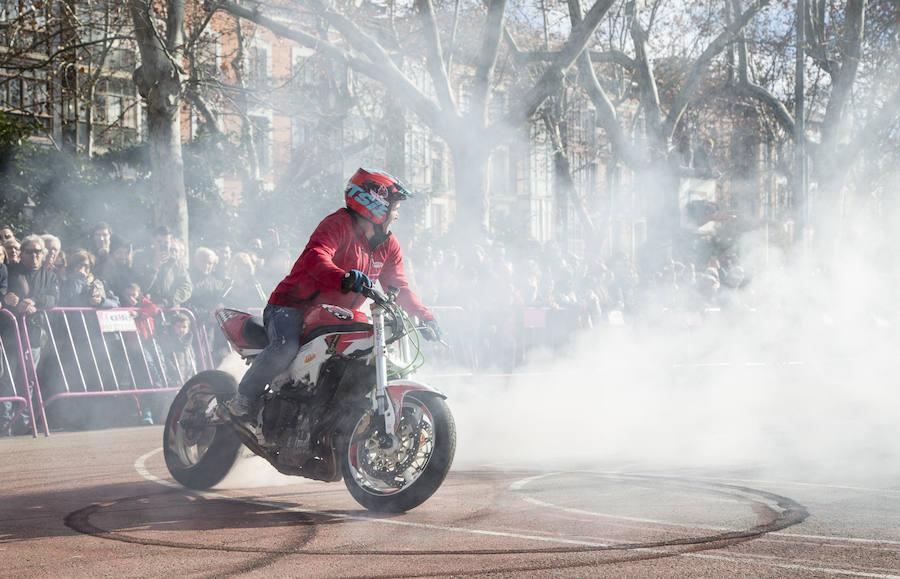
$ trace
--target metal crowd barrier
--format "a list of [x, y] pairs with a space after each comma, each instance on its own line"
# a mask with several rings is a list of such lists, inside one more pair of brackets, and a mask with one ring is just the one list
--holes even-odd
[[[193, 313], [183, 308], [164, 309], [155, 319], [155, 330], [144, 337], [136, 319], [140, 312], [138, 308], [95, 309], [90, 308], [55, 308], [32, 314], [40, 317], [39, 331], [32, 322], [32, 334], [40, 334], [40, 343], [34, 344], [25, 328], [28, 323], [22, 317], [16, 325], [20, 341], [20, 357], [31, 362], [26, 368], [30, 370], [37, 405], [43, 420], [45, 433], [50, 434], [45, 410], [62, 399], [85, 398], [104, 396], [130, 396], [134, 398], [137, 413], [141, 412], [141, 397], [166, 392], [177, 392], [183, 383], [198, 371], [212, 368], [210, 352], [204, 347]], [[192, 321], [192, 341], [188, 348], [181, 347], [163, 331], [168, 316], [175, 312], [183, 313]], [[13, 398], [18, 402], [21, 397], [17, 395]]]
[[[30, 352], [24, 346], [18, 321], [12, 313], [4, 309], [0, 313], [0, 402], [3, 406], [6, 424], [0, 424], [0, 435], [9, 435], [18, 420], [24, 416], [28, 417], [33, 436], [37, 437], [37, 428], [34, 416], [34, 406], [32, 393], [37, 390], [33, 381], [35, 374]], [[45, 435], [49, 433], [45, 417], [43, 421]], [[38, 405], [40, 406], [40, 393], [37, 391]]]
[[423, 340], [421, 346], [430, 371], [441, 367], [453, 371], [473, 371], [478, 365], [470, 328], [472, 324], [477, 322], [478, 318], [470, 315], [465, 308], [458, 306], [428, 306], [429, 310], [433, 313], [439, 324], [444, 335], [443, 339], [451, 346], [447, 348]]

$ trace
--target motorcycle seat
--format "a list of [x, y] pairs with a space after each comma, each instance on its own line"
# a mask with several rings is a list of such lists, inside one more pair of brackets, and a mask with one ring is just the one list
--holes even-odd
[[242, 339], [251, 347], [265, 348], [269, 341], [264, 325], [262, 316], [250, 316], [245, 322], [242, 328]]

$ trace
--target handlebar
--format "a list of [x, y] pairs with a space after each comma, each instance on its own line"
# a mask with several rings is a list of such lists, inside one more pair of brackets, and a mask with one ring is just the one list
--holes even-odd
[[[387, 295], [372, 286], [363, 286], [360, 292], [363, 296], [372, 300], [379, 306], [388, 311], [389, 315], [394, 313], [396, 308], [395, 299], [398, 292], [397, 288], [390, 287]], [[432, 332], [431, 328], [424, 326], [412, 326], [416, 331], [423, 335]], [[440, 344], [446, 348], [450, 348], [450, 344], [442, 340], [435, 340]], [[394, 323], [398, 323], [399, 319], [395, 316], [391, 315]], [[401, 332], [397, 331], [396, 333], [398, 337]]]
[[361, 293], [364, 297], [371, 299], [380, 306], [385, 307], [390, 306], [393, 301], [390, 297], [372, 286], [363, 286]]

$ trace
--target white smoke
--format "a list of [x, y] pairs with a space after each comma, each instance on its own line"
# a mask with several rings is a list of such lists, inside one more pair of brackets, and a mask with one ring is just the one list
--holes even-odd
[[890, 297], [896, 295], [894, 283], [870, 265], [851, 258], [825, 270], [802, 263], [772, 268], [757, 282], [756, 310], [735, 317], [723, 312], [696, 329], [606, 327], [582, 332], [565, 352], [531, 352], [529, 364], [517, 376], [456, 380], [432, 378], [447, 394], [457, 422], [459, 441], [455, 467], [462, 469], [484, 465], [543, 468], [602, 466], [609, 468], [672, 469], [714, 468], [749, 469], [770, 475], [853, 479], [895, 477], [900, 473], [900, 396], [894, 366], [900, 316]]

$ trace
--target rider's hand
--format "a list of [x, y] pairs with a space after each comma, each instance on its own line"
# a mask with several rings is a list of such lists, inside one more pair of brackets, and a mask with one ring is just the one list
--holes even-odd
[[425, 330], [421, 333], [423, 337], [427, 340], [432, 341], [441, 341], [442, 337], [442, 333], [436, 321], [434, 320], [429, 320], [425, 322]]
[[372, 286], [372, 282], [366, 274], [358, 270], [352, 269], [345, 273], [341, 283], [341, 290], [345, 293], [352, 291], [358, 293], [362, 292], [363, 288]]

